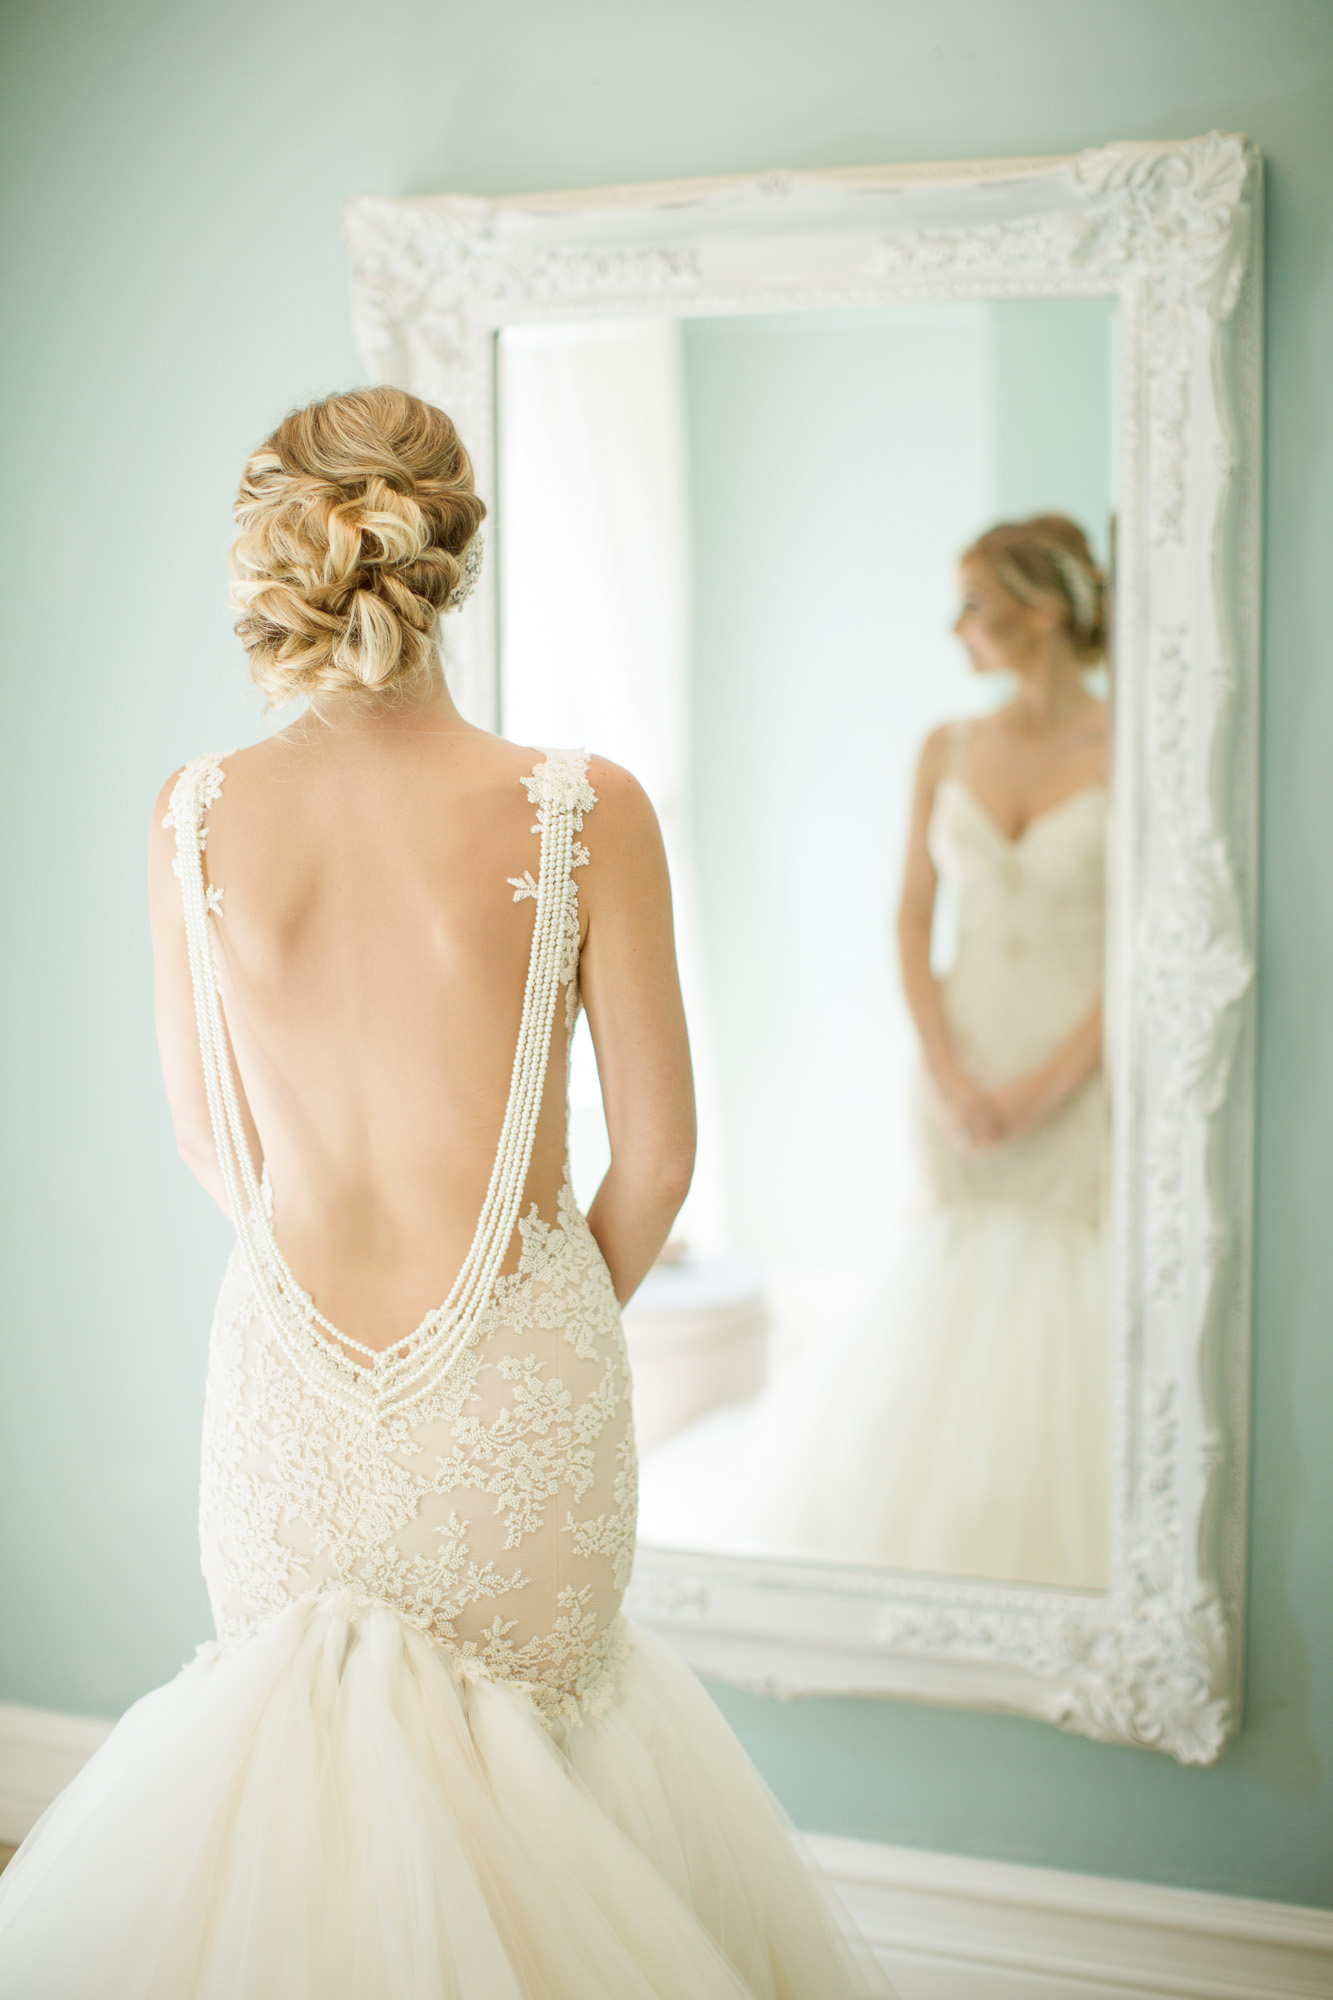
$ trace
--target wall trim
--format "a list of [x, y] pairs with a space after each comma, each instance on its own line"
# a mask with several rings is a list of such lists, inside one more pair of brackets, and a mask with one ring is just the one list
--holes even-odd
[[[1333, 1912], [818, 1834], [801, 1837], [906, 2000], [1327, 2000], [1333, 1993]], [[0, 1843], [17, 1843], [110, 1732], [110, 1721], [0, 1702]]]
[[906, 2000], [1317, 2000], [1333, 1995], [1333, 1911], [900, 1847], [836, 1836], [808, 1834], [802, 1837]]
[[14, 1704], [0, 1703], [0, 1843], [13, 1844], [22, 1840], [45, 1809], [105, 1739], [113, 1725], [105, 1720]]

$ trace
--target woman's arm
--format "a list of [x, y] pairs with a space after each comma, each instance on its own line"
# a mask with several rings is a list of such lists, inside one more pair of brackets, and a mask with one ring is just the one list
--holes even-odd
[[621, 1304], [632, 1295], [662, 1250], [692, 1178], [696, 1133], [693, 1079], [675, 956], [669, 879], [661, 836], [651, 804], [630, 773], [595, 757], [588, 772], [599, 801], [587, 828], [591, 860], [580, 876], [580, 895], [588, 914], [580, 968], [581, 988], [596, 1054], [612, 1160], [589, 1211], [589, 1223], [609, 1268]]
[[1037, 1069], [993, 1089], [989, 1095], [1004, 1136], [1012, 1136], [1036, 1126], [1050, 1116], [1100, 1068], [1102, 1059], [1102, 1005], [1100, 997], [1047, 1061]]
[[929, 851], [927, 835], [936, 790], [946, 765], [948, 724], [933, 731], [923, 745], [916, 774], [897, 929], [902, 984], [928, 1069], [939, 1092], [952, 1133], [962, 1145], [981, 1146], [995, 1141], [1002, 1129], [988, 1097], [964, 1071], [957, 1060], [945, 1019], [941, 991], [930, 964], [931, 937], [937, 889], [937, 875]]
[[[180, 885], [174, 873], [175, 833], [162, 825], [176, 780], [173, 776], [162, 789], [155, 806], [150, 837], [150, 911], [153, 937], [155, 1013], [161, 1065], [179, 1153], [205, 1190], [230, 1217], [207, 1104], [187, 948]], [[233, 1064], [237, 1095], [257, 1170], [262, 1157], [258, 1136]]]

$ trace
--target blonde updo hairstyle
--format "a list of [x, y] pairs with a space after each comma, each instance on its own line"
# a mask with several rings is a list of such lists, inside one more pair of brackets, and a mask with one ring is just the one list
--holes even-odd
[[463, 557], [487, 511], [474, 490], [472, 463], [445, 412], [394, 387], [372, 387], [338, 393], [289, 414], [246, 463], [234, 511], [240, 532], [232, 550], [233, 604], [241, 613], [235, 628], [246, 649], [251, 676], [273, 705], [343, 693], [402, 694], [426, 686], [438, 665], [437, 621], [463, 576]]
[[1089, 667], [1104, 656], [1107, 637], [1107, 579], [1095, 560], [1084, 531], [1071, 517], [1049, 513], [1018, 522], [999, 523], [964, 550], [962, 559], [983, 561], [999, 584], [1026, 605], [1057, 608], [1077, 659]]

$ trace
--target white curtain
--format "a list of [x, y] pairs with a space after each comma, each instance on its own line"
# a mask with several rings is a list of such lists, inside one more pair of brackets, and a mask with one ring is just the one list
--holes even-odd
[[[695, 1184], [677, 1230], [693, 1252], [716, 1252], [725, 1242], [721, 1166], [689, 838], [690, 620], [688, 470], [681, 340], [675, 321], [645, 319], [507, 328], [499, 341], [499, 521], [502, 729], [514, 740], [541, 745], [583, 745], [628, 767], [643, 784], [661, 821], [671, 873], [681, 970], [699, 1093], [700, 1151]], [[587, 1029], [580, 1029], [572, 1082], [572, 1148], [577, 1192], [586, 1201], [607, 1154]]]

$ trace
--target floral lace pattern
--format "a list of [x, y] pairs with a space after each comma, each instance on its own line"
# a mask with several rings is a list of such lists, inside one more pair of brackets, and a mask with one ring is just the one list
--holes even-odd
[[637, 1489], [629, 1378], [617, 1304], [601, 1254], [566, 1187], [556, 1225], [525, 1217], [520, 1268], [500, 1281], [476, 1342], [427, 1408], [372, 1423], [313, 1395], [269, 1338], [239, 1253], [228, 1266], [214, 1325], [205, 1408], [200, 1524], [205, 1571], [221, 1639], [247, 1636], [295, 1598], [347, 1585], [394, 1607], [400, 1616], [447, 1647], [462, 1670], [521, 1683], [545, 1716], [573, 1718], [607, 1701], [619, 1647], [619, 1604], [633, 1560]]
[[[1101, 785], [1086, 786], [1031, 822], [1019, 839], [1009, 840], [965, 781], [950, 774], [938, 786], [927, 837], [937, 873], [957, 898], [956, 962], [942, 981], [942, 998], [952, 1040], [967, 1070], [984, 1087], [994, 1086], [1043, 1063], [1099, 997], [1104, 975], [1108, 796]], [[921, 1072], [915, 1094], [917, 1144], [926, 1183], [939, 1203], [1004, 1201], [1095, 1224], [1101, 1216], [1107, 1135], [1105, 1094], [1101, 1074], [1094, 1076], [1037, 1127], [975, 1152], [961, 1151], [946, 1134], [934, 1084]]]
[[[581, 832], [584, 815], [595, 805], [595, 795], [586, 775], [587, 756], [583, 751], [547, 751], [544, 760], [525, 781], [530, 802], [537, 806], [537, 819], [531, 831], [541, 832], [550, 805], [557, 800], [572, 807], [574, 829]], [[559, 976], [566, 992], [565, 1020], [567, 1033], [572, 1036], [579, 1008], [578, 966], [580, 941], [577, 886], [571, 873], [567, 883], [561, 927], [562, 951]], [[539, 886], [529, 869], [521, 877], [509, 878], [516, 902], [526, 897], [537, 898]], [[574, 841], [570, 871], [589, 863], [589, 851], [583, 843]]]
[[[619, 1607], [634, 1555], [637, 1483], [628, 1369], [619, 1312], [607, 1267], [565, 1180], [554, 1221], [544, 1221], [533, 1204], [520, 1220], [518, 1269], [495, 1280], [474, 1337], [428, 1395], [375, 1414], [318, 1391], [272, 1336], [239, 1244], [229, 1263], [214, 1318], [205, 1406], [200, 1519], [203, 1565], [221, 1643], [242, 1641], [297, 1598], [341, 1594], [382, 1602], [447, 1650], [464, 1678], [483, 1676], [522, 1687], [550, 1725], [597, 1713], [613, 1699], [623, 1642]], [[578, 826], [594, 801], [580, 753], [561, 753], [526, 782], [540, 813], [553, 786], [577, 795]], [[588, 855], [577, 843], [561, 916], [567, 1020], [577, 1011], [578, 899], [572, 872]], [[536, 889], [528, 875], [513, 882], [517, 898]]]

